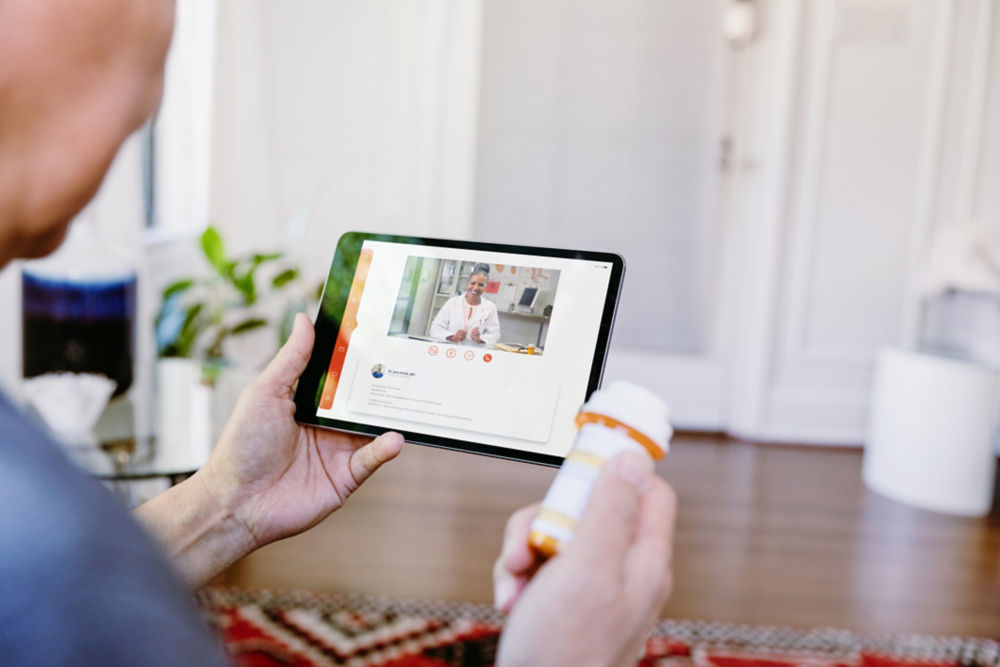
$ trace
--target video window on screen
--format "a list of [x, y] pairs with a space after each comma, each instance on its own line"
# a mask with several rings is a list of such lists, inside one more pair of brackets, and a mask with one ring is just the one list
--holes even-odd
[[548, 326], [556, 301], [560, 271], [522, 265], [487, 264], [483, 262], [410, 256], [406, 261], [387, 335], [418, 340], [447, 342], [514, 352], [540, 355], [545, 351]]

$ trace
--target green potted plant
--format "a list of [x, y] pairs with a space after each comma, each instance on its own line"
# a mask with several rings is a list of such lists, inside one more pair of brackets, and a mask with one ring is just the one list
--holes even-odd
[[[295, 313], [306, 308], [309, 300], [302, 288], [299, 270], [280, 252], [254, 252], [241, 255], [230, 255], [218, 230], [210, 225], [200, 237], [200, 249], [210, 268], [205, 274], [180, 278], [164, 287], [154, 325], [157, 354], [156, 391], [157, 435], [165, 447], [211, 448], [240, 391], [256, 374], [256, 368], [235, 362], [230, 351], [236, 341], [252, 336], [258, 348], [276, 347], [286, 339]], [[275, 337], [270, 345], [262, 337], [270, 329]], [[269, 357], [272, 350], [263, 349]]]
[[[171, 283], [163, 290], [161, 305], [155, 319], [155, 335], [158, 357], [190, 359], [200, 361], [205, 384], [212, 384], [222, 368], [230, 365], [225, 348], [226, 342], [272, 325], [276, 325], [276, 339], [279, 344], [287, 335], [288, 312], [276, 318], [269, 318], [263, 304], [266, 299], [284, 291], [299, 279], [299, 270], [286, 261], [283, 254], [278, 252], [264, 253], [257, 252], [230, 257], [218, 229], [209, 226], [201, 236], [200, 247], [212, 271], [207, 276], [185, 277]], [[266, 280], [261, 280], [261, 269], [279, 265], [270, 271]], [[305, 305], [299, 297], [293, 305]]]

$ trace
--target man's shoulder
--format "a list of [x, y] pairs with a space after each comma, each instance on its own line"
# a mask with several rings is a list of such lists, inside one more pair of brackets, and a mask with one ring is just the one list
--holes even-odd
[[0, 603], [0, 608], [9, 611], [18, 590], [48, 583], [52, 586], [67, 585], [82, 576], [87, 568], [97, 566], [96, 577], [115, 561], [138, 557], [156, 556], [154, 548], [130, 518], [125, 507], [99, 483], [82, 472], [39, 427], [5, 400], [0, 400], [0, 506], [7, 509], [0, 514], [0, 568], [10, 588]]
[[0, 395], [0, 507], [5, 508], [0, 514], [0, 655], [13, 656], [12, 664], [61, 663], [79, 659], [84, 663], [115, 662], [126, 664], [135, 660], [117, 660], [129, 656], [147, 664], [172, 664], [172, 658], [199, 656], [199, 663], [216, 665], [219, 656], [177, 578], [161, 552], [131, 518], [125, 507], [95, 480], [83, 473], [38, 426]]
[[[128, 513], [99, 483], [83, 474], [44, 431], [5, 399], [0, 398], [0, 505], [13, 510], [0, 514], [0, 544], [10, 547], [16, 547], [12, 540], [22, 540], [22, 546], [30, 546], [34, 549], [68, 540], [74, 540], [117, 522]], [[10, 557], [11, 549], [0, 549], [0, 563]]]

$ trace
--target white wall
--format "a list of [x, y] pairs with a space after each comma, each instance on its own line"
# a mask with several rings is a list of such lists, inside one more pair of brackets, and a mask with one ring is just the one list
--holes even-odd
[[748, 160], [759, 166], [746, 179], [772, 174], [756, 183], [757, 197], [733, 222], [764, 243], [747, 246], [746, 260], [753, 269], [743, 291], [746, 303], [738, 328], [749, 333], [746, 342], [735, 341], [730, 428], [754, 439], [860, 443], [865, 431], [875, 352], [884, 344], [914, 344], [919, 338], [922, 304], [919, 284], [935, 227], [984, 216], [1000, 224], [989, 179], [998, 176], [984, 143], [1000, 131], [997, 102], [985, 99], [986, 82], [1000, 71], [996, 18], [991, 0], [917, 1], [807, 0], [768, 4], [767, 19], [771, 28], [758, 47], [795, 64], [782, 80], [774, 81], [775, 68], [760, 62], [747, 76], [771, 98], [751, 101], [751, 112], [787, 118], [785, 127], [769, 127], [743, 137]]
[[467, 236], [470, 225], [471, 187], [478, 60], [479, 4], [468, 0], [379, 0], [367, 2], [303, 0], [275, 3], [262, 0], [222, 0], [219, 4], [211, 215], [235, 246], [243, 249], [280, 246], [289, 239], [312, 273], [325, 276], [337, 237], [350, 229], [444, 236]]
[[489, 0], [484, 3], [480, 128], [476, 183], [476, 236], [483, 239], [620, 252], [627, 268], [605, 376], [644, 384], [668, 399], [676, 425], [717, 430], [724, 426], [723, 402], [728, 393], [724, 371], [724, 338], [731, 298], [722, 285], [732, 269], [719, 205], [726, 178], [719, 164], [725, 125], [728, 121], [726, 82], [731, 59], [721, 35], [724, 1], [686, 2], [682, 0]]
[[156, 135], [155, 231], [148, 236], [158, 240], [182, 237], [196, 237], [209, 221], [212, 186], [211, 171], [213, 147], [212, 143], [216, 38], [219, 28], [216, 23], [217, 0], [177, 0], [174, 32], [165, 70], [164, 96], [157, 114]]
[[[758, 440], [860, 444], [865, 433], [875, 354], [883, 344], [916, 344], [924, 318], [921, 275], [936, 228], [978, 220], [1000, 226], [1000, 146], [1000, 17], [994, 0], [761, 0], [760, 31], [754, 42], [721, 58], [721, 20], [713, 6], [663, 2], [498, 2], [485, 2], [483, 89], [476, 209], [478, 235], [623, 250], [630, 264], [609, 372], [639, 379], [666, 395], [680, 426], [719, 428]], [[733, 146], [721, 179], [711, 177], [723, 135]], [[726, 86], [718, 95], [704, 84], [714, 76]], [[721, 203], [721, 221], [712, 218], [712, 202]]]
[[723, 82], [722, 2], [655, 1], [487, 0], [484, 4], [483, 59], [476, 189], [476, 236], [485, 240], [612, 251], [625, 255], [627, 270], [613, 343], [617, 348], [689, 353], [710, 347], [712, 306], [721, 259], [716, 247], [720, 125], [724, 107]]

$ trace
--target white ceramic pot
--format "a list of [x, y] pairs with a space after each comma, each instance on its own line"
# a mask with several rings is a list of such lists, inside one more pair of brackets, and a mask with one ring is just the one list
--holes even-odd
[[196, 360], [177, 358], [166, 358], [157, 360], [155, 398], [156, 442], [160, 453], [176, 456], [178, 461], [205, 460], [212, 450], [242, 391], [257, 376], [254, 370], [238, 367], [225, 367], [218, 374], [214, 382], [207, 382], [204, 377], [202, 363]]
[[892, 499], [918, 507], [944, 513], [971, 516], [985, 516], [991, 509], [996, 464], [993, 446], [993, 433], [997, 418], [997, 405], [1000, 377], [996, 370], [987, 366], [915, 351], [887, 348], [878, 355], [869, 429], [864, 454], [863, 478], [868, 487]]
[[179, 460], [205, 460], [213, 447], [216, 428], [213, 422], [213, 387], [203, 381], [202, 363], [194, 360], [179, 358], [165, 358], [157, 361], [154, 393], [156, 406], [154, 411], [156, 446], [160, 452], [176, 455]]

